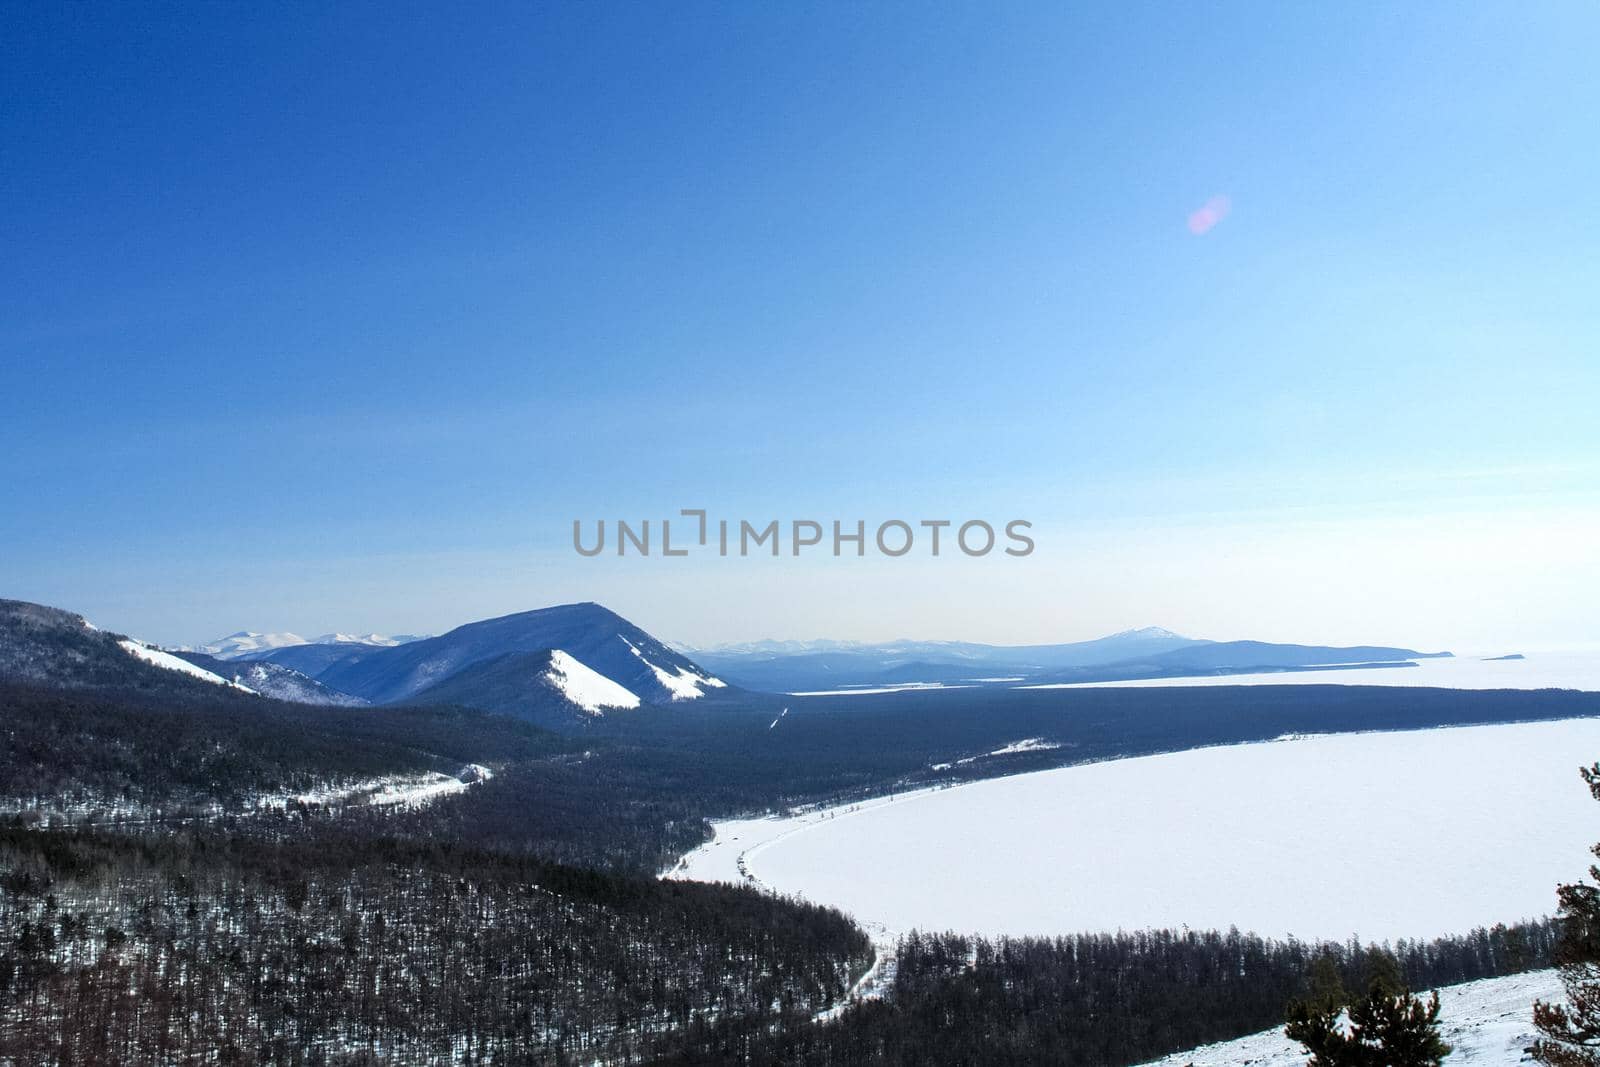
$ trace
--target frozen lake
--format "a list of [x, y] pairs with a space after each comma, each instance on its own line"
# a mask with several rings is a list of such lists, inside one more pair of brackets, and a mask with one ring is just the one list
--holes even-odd
[[1430, 937], [1553, 912], [1555, 885], [1584, 875], [1590, 845], [1600, 838], [1600, 809], [1577, 775], [1578, 766], [1600, 759], [1600, 719], [1329, 736], [1203, 749], [1040, 772], [933, 790], [785, 819], [739, 820], [718, 824], [716, 839], [685, 857], [674, 877], [732, 881], [747, 876], [773, 889], [842, 908], [864, 922], [891, 932], [917, 928], [1015, 935], [1161, 927], [1238, 928], [1272, 936], [1380, 939]]
[[1521, 660], [1489, 659], [1468, 656], [1417, 660], [1414, 667], [1359, 668], [1133, 680], [1125, 681], [1050, 684], [1017, 688], [1052, 689], [1110, 686], [1118, 687], [1319, 684], [1407, 686], [1474, 689], [1533, 689], [1552, 688], [1600, 691], [1600, 651], [1531, 653]]

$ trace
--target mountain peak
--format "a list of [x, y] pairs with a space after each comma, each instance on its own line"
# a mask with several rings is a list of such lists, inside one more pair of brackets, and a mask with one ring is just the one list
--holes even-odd
[[306, 644], [306, 639], [291, 632], [269, 633], [241, 630], [219, 639], [197, 646], [194, 650], [224, 659], [236, 658], [254, 653], [265, 652], [278, 648]]
[[1182, 635], [1159, 626], [1147, 626], [1142, 628], [1129, 629], [1110, 635], [1111, 638], [1126, 639], [1175, 640], [1188, 640]]
[[[725, 688], [726, 684], [616, 613], [592, 601], [536, 609], [465, 624], [442, 635], [394, 648], [382, 648], [357, 660], [331, 665], [317, 680], [377, 703], [390, 703], [414, 697], [440, 685], [470, 666], [510, 654], [558, 650], [578, 667], [556, 671], [585, 693], [595, 688], [584, 670], [605, 677], [644, 703], [664, 703], [701, 698], [708, 690]], [[484, 679], [497, 685], [513, 681], [511, 674], [492, 673]], [[457, 682], [448, 691], [462, 700], [465, 686]]]

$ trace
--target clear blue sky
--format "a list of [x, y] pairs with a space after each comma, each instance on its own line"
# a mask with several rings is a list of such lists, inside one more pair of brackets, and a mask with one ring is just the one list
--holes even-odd
[[[1151, 622], [1224, 636], [1407, 641], [1590, 640], [1600, 459], [1600, 73], [1600, 6], [1576, 2], [1528, 5], [1236, 4], [136, 5], [5, 4], [0, 47], [0, 594], [54, 602], [157, 641], [194, 641], [236, 628], [428, 630], [558, 600], [601, 599], [666, 637], [917, 636], [1050, 641]], [[1027, 561], [776, 564], [579, 560], [567, 546], [573, 517], [649, 517], [696, 504], [733, 517], [1032, 518], [1041, 548]], [[1232, 210], [1201, 235], [1189, 216], [1219, 196]]]

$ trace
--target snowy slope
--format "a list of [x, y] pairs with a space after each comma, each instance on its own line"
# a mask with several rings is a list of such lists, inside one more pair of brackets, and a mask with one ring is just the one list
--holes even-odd
[[267, 660], [243, 659], [225, 660], [201, 653], [184, 651], [174, 654], [204, 671], [248, 688], [257, 693], [274, 699], [314, 705], [350, 707], [365, 706], [366, 702], [356, 697], [333, 690], [300, 672]]
[[509, 653], [484, 661], [472, 663], [439, 683], [407, 698], [409, 703], [462, 706], [522, 718], [548, 728], [561, 729], [583, 728], [607, 714], [635, 709], [643, 703], [638, 695], [598, 672], [568, 652], [559, 649]]
[[1119, 760], [981, 781], [783, 818], [718, 822], [713, 841], [686, 856], [674, 876], [710, 880], [750, 878], [893, 929], [957, 929], [989, 934], [1036, 935], [1142, 928], [1242, 929], [1277, 937], [1378, 940], [1460, 934], [1474, 927], [1546, 914], [1554, 909], [1554, 885], [1584, 875], [1589, 846], [1600, 836], [1600, 812], [1576, 773], [1580, 765], [1600, 758], [1600, 718], [1539, 723], [1310, 737]]
[[222, 686], [229, 686], [249, 692], [255, 692], [248, 687], [206, 670], [175, 655], [130, 639], [123, 639], [117, 643], [131, 655], [151, 665], [178, 672], [208, 682]]
[[[1535, 1034], [1532, 1024], [1532, 1005], [1535, 1000], [1558, 1001], [1563, 995], [1556, 971], [1546, 970], [1468, 983], [1440, 989], [1440, 1030], [1453, 1051], [1444, 1061], [1448, 1064], [1510, 1065], [1529, 1062], [1523, 1051], [1532, 1044]], [[1244, 1063], [1256, 1067], [1304, 1067], [1307, 1058], [1302, 1046], [1288, 1040], [1279, 1028], [1246, 1037], [1193, 1049], [1154, 1061], [1146, 1067], [1235, 1067]]]
[[634, 642], [618, 635], [635, 657], [649, 669], [655, 679], [674, 701], [698, 699], [709, 689], [724, 688], [727, 684], [719, 679], [697, 669], [692, 664], [684, 663], [662, 665], [652, 659]]
[[589, 668], [562, 650], [553, 650], [545, 677], [566, 699], [587, 712], [599, 713], [606, 709], [626, 709], [639, 707], [640, 701], [635, 694]]

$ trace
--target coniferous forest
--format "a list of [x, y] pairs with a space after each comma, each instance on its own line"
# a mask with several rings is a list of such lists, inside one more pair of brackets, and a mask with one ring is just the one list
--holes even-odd
[[1314, 994], [1324, 973], [1349, 989], [1363, 988], [1374, 969], [1394, 966], [1410, 987], [1419, 989], [1549, 967], [1557, 933], [1549, 921], [1477, 930], [1464, 936], [1383, 946], [1270, 940], [1237, 932], [1150, 931], [1048, 939], [1028, 938], [986, 939], [953, 934], [910, 933], [898, 943], [895, 980], [884, 999], [856, 1006], [833, 1025], [757, 1035], [730, 1034], [718, 1048], [731, 1059], [816, 1065], [869, 1063], [951, 1065], [1137, 1064], [1169, 1053], [1281, 1025], [1289, 1002]]

